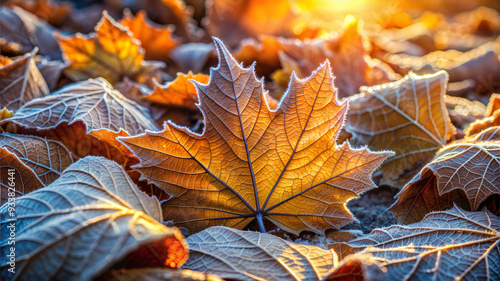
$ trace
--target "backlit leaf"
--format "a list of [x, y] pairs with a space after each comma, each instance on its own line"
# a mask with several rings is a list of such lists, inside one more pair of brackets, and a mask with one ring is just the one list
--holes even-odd
[[15, 61], [11, 61], [10, 59], [4, 59], [0, 64], [0, 106], [11, 110], [16, 110], [29, 101], [36, 98], [42, 97], [49, 94], [49, 89], [36, 65], [34, 60], [36, 51], [26, 54], [21, 58]]
[[219, 40], [215, 40], [220, 59], [218, 68], [211, 69], [210, 83], [206, 85], [196, 83], [200, 106], [205, 118], [205, 128], [201, 136], [171, 123], [166, 123], [165, 131], [121, 139], [142, 162], [133, 167], [141, 173], [142, 177], [164, 189], [172, 198], [163, 204], [164, 218], [174, 220], [175, 224], [196, 232], [211, 226], [222, 225], [242, 229], [255, 218], [259, 221], [263, 232], [262, 218], [266, 219], [289, 232], [297, 233], [306, 230], [322, 233], [329, 228], [338, 228], [354, 219], [344, 204], [361, 193], [374, 187], [371, 174], [392, 152], [372, 152], [367, 149], [352, 149], [346, 141], [342, 146], [337, 146], [335, 141], [347, 111], [347, 102], [341, 103], [337, 102], [333, 79], [328, 64], [324, 64], [306, 80], [300, 80], [293, 76], [289, 89], [276, 110], [270, 110], [265, 95], [262, 82], [256, 79], [253, 68], [243, 68], [238, 64]]
[[401, 187], [415, 175], [423, 165], [429, 162], [438, 150], [456, 133], [456, 129], [451, 123], [444, 100], [448, 75], [442, 71], [432, 75], [420, 76], [411, 73], [403, 79], [396, 82], [362, 89], [362, 93], [350, 98], [350, 109], [347, 120], [346, 130], [352, 134], [350, 141], [357, 145], [367, 145], [372, 149], [377, 150], [386, 149], [395, 151], [396, 155], [385, 162], [381, 169], [383, 175], [382, 183]]
[[[0, 210], [2, 215], [1, 228], [2, 237], [0, 248], [3, 257], [8, 255], [10, 246], [6, 243], [9, 232], [8, 224], [16, 224], [16, 280], [91, 280], [117, 263], [121, 266], [131, 266], [126, 262], [136, 256], [134, 267], [147, 265], [154, 266], [180, 267], [187, 257], [187, 247], [179, 230], [167, 227], [160, 223], [162, 219], [160, 206], [158, 200], [138, 190], [120, 166], [112, 161], [96, 157], [88, 157], [80, 160], [66, 169], [60, 178], [48, 186], [33, 192], [16, 200], [15, 217], [8, 217], [6, 204]], [[1, 267], [3, 280], [10, 279], [7, 260], [2, 258]], [[144, 264], [137, 263], [138, 254]]]
[[113, 84], [121, 81], [123, 77], [127, 77], [131, 79], [140, 81], [160, 67], [162, 67], [164, 63], [144, 61], [144, 50], [137, 39], [134, 39], [133, 35], [109, 16], [107, 12], [103, 12], [102, 18], [95, 28], [96, 32], [86, 36], [79, 34], [69, 37], [65, 37], [61, 35], [56, 35], [63, 50], [65, 60], [69, 65], [64, 73], [76, 81], [84, 80], [90, 78], [103, 77]]
[[186, 240], [190, 246], [190, 257], [183, 267], [187, 269], [212, 273], [217, 275], [224, 279], [233, 280], [319, 280], [337, 263], [337, 257], [334, 251], [326, 250], [316, 246], [310, 246], [293, 243], [270, 234], [237, 230], [225, 227], [212, 227], [202, 232], [189, 236]]
[[70, 2], [57, 2], [53, 0], [9, 0], [4, 4], [7, 6], [18, 6], [44, 20], [53, 25], [57, 25], [61, 23], [68, 15], [72, 10], [72, 6]]
[[[178, 270], [158, 268], [145, 268], [142, 269], [114, 270], [104, 277], [103, 277], [102, 281], [106, 280], [107, 281], [224, 281], [215, 275], [202, 273], [189, 270]], [[101, 281], [101, 279], [96, 280]]]
[[439, 150], [433, 160], [422, 169], [419, 174], [406, 185], [397, 196], [399, 200], [390, 208], [398, 222], [407, 224], [418, 221], [431, 211], [438, 211], [450, 208], [454, 203], [471, 210], [476, 211], [489, 196], [500, 195], [500, 176], [497, 172], [500, 168], [500, 138], [499, 127], [493, 127], [476, 136], [453, 142]]

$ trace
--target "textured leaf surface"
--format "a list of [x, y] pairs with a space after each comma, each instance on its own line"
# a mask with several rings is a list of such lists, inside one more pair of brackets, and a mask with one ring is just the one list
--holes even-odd
[[126, 12], [123, 18], [120, 22], [122, 26], [127, 28], [132, 33], [134, 38], [138, 39], [141, 43], [141, 47], [143, 47], [145, 51], [145, 58], [155, 60], [167, 60], [170, 50], [180, 43], [172, 37], [172, 33], [173, 29], [172, 26], [161, 26], [149, 21], [145, 11], [140, 11], [133, 17], [130, 12]]
[[[13, 222], [16, 227], [16, 280], [91, 280], [133, 252], [142, 254], [145, 246], [150, 251], [150, 256], [142, 256], [143, 261], [153, 265], [179, 267], [187, 256], [187, 248], [180, 231], [173, 228], [168, 228], [157, 221], [162, 221], [161, 209], [158, 200], [138, 190], [120, 166], [112, 161], [97, 157], [87, 157], [70, 166], [61, 177], [50, 185], [17, 199], [15, 218], [9, 218], [5, 204], [0, 210], [2, 215], [1, 228], [2, 237], [0, 248], [2, 255], [7, 256], [10, 246], [6, 243], [9, 231], [7, 226]], [[2, 258], [1, 267], [3, 280], [7, 279], [7, 261]], [[163, 246], [158, 248], [157, 243]]]
[[492, 94], [485, 113], [483, 119], [477, 120], [475, 122], [471, 123], [469, 127], [465, 130], [466, 136], [471, 136], [491, 127], [500, 126], [500, 94]]
[[319, 39], [306, 42], [295, 40], [291, 40], [282, 42], [281, 46], [283, 50], [280, 54], [280, 59], [283, 69], [276, 73], [274, 77], [283, 87], [288, 83], [288, 79], [293, 71], [301, 78], [309, 76], [312, 71], [318, 67], [318, 65], [328, 59], [331, 64], [332, 70], [335, 77], [335, 84], [338, 89], [338, 98], [344, 98], [359, 93], [360, 86], [370, 86], [390, 82], [393, 74], [389, 67], [378, 61], [371, 59], [368, 55], [368, 49], [366, 48], [367, 40], [357, 19], [349, 15], [346, 19], [342, 32], [338, 37], [325, 41]]
[[[102, 280], [111, 281], [221, 281], [223, 280], [214, 275], [197, 272], [189, 270], [174, 270], [170, 269], [148, 268], [143, 269], [116, 270], [110, 271], [110, 274], [105, 276]], [[102, 279], [97, 279], [99, 281]]]
[[99, 129], [108, 129], [118, 133], [122, 129], [133, 135], [143, 133], [145, 129], [154, 130], [158, 130], [157, 125], [149, 118], [149, 113], [146, 109], [134, 102], [125, 98], [121, 93], [117, 91], [105, 80], [101, 78], [91, 79], [69, 85], [43, 98], [34, 100], [28, 103], [14, 114], [10, 121], [27, 128], [34, 128], [40, 130], [55, 128], [58, 125], [64, 122], [70, 125], [78, 121], [83, 122], [86, 126], [88, 132]]
[[498, 172], [500, 168], [500, 127], [493, 127], [476, 136], [457, 141], [446, 146], [439, 150], [433, 160], [423, 168], [417, 176], [405, 186], [397, 196], [398, 200], [390, 209], [398, 221], [405, 224], [420, 221], [428, 212], [449, 209], [454, 202], [462, 207], [476, 211], [489, 196], [500, 195], [500, 176]]
[[220, 41], [215, 39], [220, 59], [218, 68], [211, 70], [210, 83], [206, 85], [197, 84], [200, 107], [205, 117], [205, 130], [200, 136], [169, 122], [163, 132], [153, 133], [122, 139], [142, 162], [134, 167], [145, 178], [161, 187], [173, 197], [163, 207], [165, 217], [195, 232], [211, 226], [222, 225], [242, 229], [254, 218], [260, 219], [264, 217], [287, 231], [298, 233], [304, 229], [320, 233], [329, 228], [338, 228], [354, 219], [345, 206], [346, 202], [363, 192], [374, 187], [370, 174], [392, 153], [386, 152], [373, 153], [366, 149], [352, 149], [347, 142], [339, 147], [334, 143], [347, 110], [347, 103], [337, 103], [328, 64], [322, 65], [308, 80], [299, 80], [293, 76], [289, 90], [276, 110], [269, 109], [261, 81], [256, 79], [252, 68], [242, 68], [232, 57]]
[[113, 84], [121, 81], [123, 77], [127, 77], [133, 80], [140, 80], [149, 75], [155, 70], [164, 65], [161, 63], [144, 61], [144, 50], [132, 34], [110, 17], [107, 12], [103, 12], [102, 20], [96, 26], [96, 32], [86, 36], [79, 34], [70, 37], [66, 37], [59, 35], [57, 37], [62, 48], [65, 60], [69, 65], [64, 73], [76, 81], [84, 80], [90, 78], [103, 77]]
[[366, 262], [379, 262], [384, 268], [386, 280], [495, 280], [500, 278], [500, 218], [486, 211], [480, 212], [468, 212], [456, 207], [447, 211], [431, 213], [420, 222], [405, 226], [396, 226], [375, 230], [368, 236], [356, 239], [348, 243], [354, 251], [366, 248], [357, 255], [371, 254], [373, 257]]
[[[73, 159], [71, 154], [65, 146], [59, 142], [34, 136], [15, 135], [6, 133], [7, 134], [0, 134], [0, 167], [3, 169], [13, 168], [17, 170], [17, 175], [15, 188], [17, 195], [23, 195], [53, 182], [60, 176], [64, 169], [73, 163]], [[7, 177], [2, 173], [3, 182], [1, 187], [2, 191], [2, 204], [7, 195], [6, 191], [7, 187]]]
[[209, 80], [209, 76], [200, 73], [195, 75], [191, 71], [186, 74], [178, 73], [175, 80], [165, 85], [161, 85], [155, 81], [155, 86], [152, 93], [144, 97], [145, 100], [168, 106], [184, 107], [195, 110], [199, 110], [195, 104], [198, 100], [196, 89], [194, 84], [189, 80], [194, 80], [202, 84], [206, 84]]
[[225, 227], [213, 227], [185, 239], [190, 244], [190, 257], [183, 267], [190, 270], [203, 271], [215, 274], [224, 279], [249, 280], [320, 280], [337, 262], [337, 255], [331, 250], [327, 250], [314, 246], [301, 245], [284, 240], [273, 235], [247, 231], [241, 231]]
[[350, 109], [347, 120], [346, 130], [352, 134], [351, 142], [357, 145], [367, 145], [372, 149], [377, 150], [386, 149], [395, 151], [396, 155], [385, 162], [381, 169], [383, 174], [382, 183], [388, 184], [400, 187], [410, 180], [420, 168], [428, 162], [456, 131], [450, 120], [445, 103], [444, 98], [446, 92], [447, 74], [443, 71], [432, 75], [422, 76], [411, 74], [396, 82], [362, 89], [362, 94], [353, 97], [350, 101]]
[[0, 63], [0, 107], [12, 110], [16, 110], [29, 101], [36, 98], [42, 97], [49, 94], [49, 90], [41, 74], [36, 66], [34, 59], [36, 51], [34, 51], [25, 55], [21, 58], [15, 61], [5, 60], [4, 63]]

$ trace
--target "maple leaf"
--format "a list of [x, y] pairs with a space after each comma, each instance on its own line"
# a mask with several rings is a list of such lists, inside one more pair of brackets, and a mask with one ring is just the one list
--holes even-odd
[[[8, 215], [8, 205], [3, 205], [0, 210], [2, 216], [0, 253], [5, 256], [9, 254], [11, 246], [6, 243], [9, 236], [8, 224], [16, 223], [16, 274], [13, 279], [26, 280], [70, 280], [74, 279], [85, 280], [92, 280], [119, 262], [119, 266], [131, 266], [139, 267], [144, 265], [179, 268], [187, 257], [187, 245], [178, 229], [169, 228], [160, 223], [162, 216], [158, 200], [138, 190], [122, 168], [115, 162], [98, 157], [89, 157], [80, 160], [66, 169], [61, 177], [48, 186], [16, 199], [16, 214], [15, 218]], [[7, 269], [7, 259], [2, 259], [0, 265], [3, 280], [7, 280], [12, 277]]]
[[30, 101], [21, 108], [10, 118], [4, 121], [17, 126], [18, 132], [38, 135], [60, 141], [73, 152], [76, 157], [82, 157], [90, 155], [104, 156], [126, 166], [137, 162], [136, 158], [120, 143], [115, 141], [116, 137], [141, 134], [147, 129], [155, 131], [159, 130], [156, 124], [150, 119], [148, 110], [134, 102], [125, 98], [121, 93], [117, 91], [104, 79], [98, 78], [71, 84], [64, 87], [48, 96]]
[[[420, 222], [405, 226], [398, 225], [375, 230], [369, 235], [354, 240], [344, 245], [351, 248], [353, 252], [365, 249], [351, 258], [352, 260], [358, 258], [360, 263], [371, 263], [375, 262], [382, 266], [382, 271], [386, 273], [382, 280], [471, 280], [484, 279], [495, 280], [500, 278], [500, 273], [498, 265], [500, 246], [500, 218], [487, 211], [477, 212], [468, 212], [454, 206], [451, 210], [430, 213]], [[345, 274], [345, 278], [354, 277]], [[333, 272], [340, 268], [334, 268]], [[367, 255], [373, 256], [369, 259]]]
[[57, 42], [53, 35], [56, 30], [45, 22], [39, 19], [34, 15], [18, 7], [14, 7], [10, 9], [0, 6], [0, 48], [3, 54], [8, 54], [13, 56], [18, 55], [23, 55], [30, 52], [36, 47], [38, 47], [40, 55], [48, 56], [53, 59], [59, 59], [61, 56], [61, 51]]
[[120, 138], [142, 162], [133, 168], [141, 173], [142, 177], [162, 188], [173, 197], [163, 205], [164, 216], [195, 232], [214, 225], [223, 225], [241, 229], [256, 217], [264, 232], [263, 217], [290, 232], [297, 233], [307, 229], [321, 234], [328, 228], [338, 228], [354, 219], [345, 206], [346, 202], [374, 186], [370, 175], [392, 152], [372, 152], [367, 149], [352, 149], [347, 142], [338, 147], [334, 142], [347, 111], [347, 103], [338, 103], [328, 63], [324, 64], [306, 80], [300, 80], [293, 76], [289, 89], [276, 110], [269, 110], [262, 82], [256, 79], [253, 68], [241, 68], [219, 39], [214, 39], [220, 59], [218, 68], [211, 68], [209, 85], [197, 84], [200, 110], [204, 113], [205, 128], [201, 136], [169, 122], [161, 133], [147, 133], [138, 137]]
[[[15, 185], [13, 187], [17, 196], [23, 195], [42, 187], [51, 183], [59, 177], [63, 170], [73, 163], [72, 155], [62, 143], [52, 140], [48, 140], [35, 136], [27, 136], [4, 133], [0, 135], [0, 166], [2, 169], [2, 178], [7, 179], [7, 174], [9, 169], [15, 169], [17, 174], [14, 178]], [[1, 185], [2, 193], [2, 204], [8, 200], [7, 191], [8, 187], [5, 183]]]
[[432, 161], [425, 166], [398, 194], [396, 203], [390, 209], [399, 223], [410, 223], [418, 221], [431, 211], [438, 211], [450, 208], [454, 204], [475, 211], [492, 195], [500, 195], [500, 178], [497, 172], [500, 167], [500, 132], [500, 127], [493, 127], [476, 136], [453, 142], [439, 150]]
[[36, 48], [33, 52], [26, 54], [21, 58], [15, 61], [11, 61], [10, 59], [4, 58], [0, 62], [0, 104], [5, 108], [12, 110], [17, 110], [25, 103], [33, 99], [45, 96], [49, 94], [49, 90], [41, 74], [35, 64], [34, 58], [37, 52]]
[[204, 84], [209, 82], [209, 76], [200, 73], [195, 75], [191, 72], [186, 73], [188, 74], [178, 73], [176, 79], [165, 85], [161, 85], [154, 79], [154, 87], [152, 93], [144, 96], [144, 99], [153, 102], [167, 106], [181, 107], [197, 111], [198, 109], [195, 104], [198, 99], [195, 85], [189, 80], [193, 80]]
[[319, 64], [328, 59], [332, 65], [332, 70], [336, 78], [336, 85], [338, 89], [339, 98], [347, 97], [358, 93], [361, 86], [371, 86], [389, 82], [392, 80], [393, 72], [388, 66], [379, 61], [370, 58], [368, 54], [368, 42], [361, 25], [356, 18], [349, 16], [345, 20], [342, 33], [337, 37], [326, 41], [318, 39], [307, 42], [296, 40], [282, 41], [281, 46], [280, 59], [283, 69], [275, 73], [273, 78], [282, 86], [287, 85], [290, 74], [295, 71], [299, 77], [307, 77]]
[[270, 234], [237, 230], [226, 227], [211, 227], [199, 233], [189, 236], [186, 240], [190, 247], [190, 257], [183, 266], [183, 268], [216, 274], [224, 279], [233, 280], [319, 280], [337, 263], [337, 257], [334, 251], [326, 250], [316, 246], [302, 245], [285, 240]]
[[367, 88], [363, 87], [360, 95], [355, 96], [350, 99], [350, 108], [345, 129], [353, 135], [349, 140], [356, 145], [365, 145], [376, 150], [387, 149], [395, 151], [396, 155], [385, 162], [381, 168], [383, 176], [382, 183], [400, 187], [410, 180], [421, 167], [431, 160], [435, 153], [456, 133], [456, 129], [451, 123], [445, 104], [444, 98], [446, 91], [447, 76], [446, 72], [442, 71], [432, 75], [420, 76], [411, 73], [404, 78], [396, 82]]
[[64, 54], [63, 58], [69, 65], [65, 70], [65, 74], [73, 80], [78, 81], [90, 78], [102, 77], [108, 80], [112, 84], [119, 82], [124, 77], [139, 81], [143, 80], [157, 69], [164, 66], [162, 62], [144, 61], [144, 50], [131, 33], [110, 17], [106, 11], [104, 11], [101, 20], [97, 25], [95, 29], [96, 32], [86, 36], [79, 34], [70, 37], [66, 37], [56, 33], [56, 35]]
[[151, 22], [148, 19], [145, 11], [139, 11], [134, 18], [128, 10], [126, 10], [120, 24], [125, 27], [133, 34], [134, 38], [138, 39], [145, 51], [145, 59], [160, 60], [168, 59], [169, 51], [180, 43], [172, 37], [173, 26], [161, 26]]

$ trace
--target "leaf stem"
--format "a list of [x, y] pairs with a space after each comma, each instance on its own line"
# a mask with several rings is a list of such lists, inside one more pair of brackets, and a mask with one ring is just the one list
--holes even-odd
[[266, 233], [266, 231], [263, 221], [263, 214], [261, 213], [257, 213], [256, 216], [260, 229], [261, 233]]

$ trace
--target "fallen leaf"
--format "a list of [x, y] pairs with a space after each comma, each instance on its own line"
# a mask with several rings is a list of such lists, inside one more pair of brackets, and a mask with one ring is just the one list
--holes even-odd
[[97, 279], [97, 281], [103, 280], [110, 281], [224, 281], [215, 275], [202, 273], [189, 270], [178, 270], [158, 268], [143, 268], [145, 269], [113, 270], [107, 275], [101, 279]]
[[234, 47], [238, 45], [242, 39], [253, 37], [256, 38], [261, 35], [273, 35], [287, 37], [293, 37], [293, 22], [298, 16], [293, 10], [290, 0], [278, 0], [274, 1], [256, 0], [237, 2], [226, 0], [211, 0], [206, 2], [207, 11], [206, 26], [209, 33], [213, 36], [219, 37], [230, 46]]
[[49, 94], [49, 90], [40, 72], [36, 66], [34, 58], [36, 54], [36, 49], [32, 52], [27, 54], [15, 61], [11, 61], [5, 59], [0, 67], [0, 104], [4, 107], [11, 110], [16, 110], [29, 101], [33, 99], [45, 96]]
[[473, 122], [470, 125], [465, 131], [466, 136], [471, 136], [479, 133], [488, 128], [496, 126], [500, 126], [500, 109], [500, 94], [491, 94], [489, 102], [483, 119], [480, 119]]
[[120, 143], [115, 141], [116, 137], [141, 134], [146, 130], [159, 131], [158, 127], [150, 117], [147, 109], [130, 100], [126, 99], [121, 93], [117, 91], [105, 80], [100, 78], [75, 83], [64, 87], [48, 96], [33, 100], [22, 107], [7, 121], [17, 126], [21, 132], [43, 136], [60, 141], [78, 157], [84, 157], [88, 154], [102, 156], [114, 160], [125, 166], [136, 163], [135, 157]]
[[69, 2], [56, 2], [52, 0], [9, 0], [3, 5], [8, 6], [17, 6], [37, 16], [37, 17], [46, 21], [52, 25], [56, 26], [62, 23], [65, 18], [72, 12], [72, 4]]
[[120, 138], [142, 162], [134, 167], [142, 177], [164, 189], [172, 198], [163, 204], [165, 219], [173, 219], [175, 224], [196, 232], [211, 226], [220, 225], [241, 229], [254, 219], [258, 220], [260, 227], [264, 232], [263, 217], [287, 231], [297, 234], [304, 230], [322, 233], [329, 228], [338, 228], [354, 219], [344, 204], [361, 193], [374, 187], [371, 174], [392, 152], [372, 152], [367, 149], [352, 149], [347, 142], [340, 147], [334, 143], [347, 111], [347, 103], [338, 103], [328, 63], [324, 64], [306, 80], [299, 80], [293, 75], [289, 90], [276, 110], [270, 110], [265, 95], [262, 82], [256, 79], [253, 68], [241, 68], [219, 39], [214, 39], [220, 58], [219, 67], [211, 69], [210, 82], [206, 85], [195, 83], [199, 93], [199, 108], [204, 113], [205, 129], [200, 135], [168, 122], [163, 131], [129, 138]]
[[145, 59], [152, 60], [166, 60], [172, 48], [173, 48], [180, 43], [172, 37], [173, 26], [161, 26], [149, 21], [145, 11], [139, 11], [135, 17], [131, 14], [129, 10], [126, 10], [120, 24], [125, 27], [133, 34], [134, 38], [138, 39], [145, 51]]
[[[14, 224], [16, 228], [16, 274], [14, 278], [18, 280], [70, 280], [74, 279], [91, 280], [124, 259], [133, 255], [140, 255], [144, 264], [179, 268], [187, 257], [187, 245], [178, 229], [167, 227], [160, 223], [162, 219], [161, 210], [158, 200], [145, 194], [137, 189], [120, 166], [112, 161], [97, 157], [87, 157], [68, 167], [60, 177], [50, 185], [17, 199], [14, 217], [8, 215], [6, 204], [0, 210], [3, 218], [1, 230], [2, 238], [0, 249], [2, 255], [7, 256], [10, 246], [6, 243], [9, 231], [8, 224]], [[3, 280], [12, 278], [7, 270], [8, 264], [5, 258], [0, 264]], [[144, 248], [149, 249], [150, 255], [144, 256]], [[153, 259], [154, 254], [158, 255]]]
[[[356, 239], [347, 244], [354, 252], [365, 249], [358, 254], [349, 258], [364, 264], [379, 263], [385, 273], [385, 280], [471, 280], [484, 279], [495, 280], [500, 278], [500, 273], [498, 269], [500, 232], [500, 218], [487, 211], [477, 212], [468, 212], [456, 207], [446, 211], [429, 213], [421, 222], [405, 226], [398, 225], [376, 230], [364, 237]], [[366, 256], [371, 254], [371, 258]]]
[[125, 77], [138, 81], [144, 80], [149, 76], [157, 69], [164, 66], [162, 62], [144, 61], [144, 50], [131, 33], [118, 23], [111, 18], [104, 10], [101, 21], [96, 25], [95, 32], [86, 36], [79, 34], [68, 37], [56, 34], [64, 54], [64, 59], [69, 65], [65, 70], [65, 74], [72, 79], [76, 81], [84, 80], [90, 78], [102, 77], [108, 80], [112, 84], [119, 82]]
[[59, 59], [61, 56], [61, 51], [56, 40], [52, 34], [57, 30], [32, 14], [18, 7], [8, 8], [0, 7], [0, 46], [3, 54], [16, 55], [22, 55], [31, 51], [36, 47], [38, 47], [40, 55], [48, 56], [52, 59]]
[[377, 60], [370, 58], [368, 54], [368, 42], [363, 30], [362, 25], [355, 17], [348, 16], [345, 20], [342, 32], [338, 37], [325, 41], [319, 39], [307, 42], [296, 40], [283, 41], [281, 45], [280, 59], [283, 69], [275, 75], [281, 75], [284, 77], [277, 82], [282, 86], [288, 85], [288, 79], [283, 79], [289, 77], [291, 73], [295, 71], [299, 77], [308, 77], [313, 70], [321, 63], [327, 59], [330, 61], [333, 73], [335, 76], [335, 83], [338, 88], [338, 94], [339, 98], [344, 98], [359, 93], [360, 86], [370, 86], [390, 82], [394, 75], [390, 67]]
[[[53, 182], [60, 176], [64, 169], [73, 163], [72, 155], [62, 143], [52, 140], [48, 140], [35, 136], [27, 136], [4, 133], [0, 135], [0, 165], [2, 170], [15, 169], [16, 173], [14, 190], [18, 196], [26, 194], [37, 189]], [[1, 185], [2, 193], [2, 205], [7, 199], [7, 180]], [[3, 177], [4, 180], [9, 177]]]
[[196, 81], [202, 84], [206, 84], [209, 80], [209, 76], [200, 73], [195, 75], [191, 72], [186, 73], [188, 74], [178, 73], [176, 79], [164, 85], [159, 84], [155, 79], [154, 82], [155, 86], [151, 94], [144, 96], [144, 99], [149, 101], [167, 106], [169, 106], [185, 108], [197, 111], [198, 109], [195, 104], [198, 100], [196, 89], [194, 84], [190, 80]]
[[418, 221], [431, 211], [440, 211], [451, 207], [454, 203], [473, 211], [479, 210], [485, 200], [492, 195], [500, 195], [500, 178], [497, 172], [500, 167], [500, 138], [499, 127], [493, 127], [481, 134], [451, 143], [438, 151], [433, 160], [424, 167], [400, 192], [397, 196], [398, 200], [390, 208], [398, 222], [406, 224]]
[[48, 60], [45, 58], [41, 58], [38, 56], [35, 58], [37, 67], [51, 92], [56, 90], [60, 88], [59, 83], [63, 71], [67, 66], [67, 64], [60, 60]]
[[372, 255], [368, 254], [359, 254], [361, 255], [350, 256], [345, 259], [337, 266], [332, 269], [322, 280], [325, 281], [386, 281], [386, 274], [385, 269]]
[[350, 110], [348, 115], [345, 129], [353, 135], [349, 140], [356, 145], [368, 145], [369, 149], [380, 150], [386, 149], [395, 151], [395, 156], [388, 159], [381, 167], [382, 177], [381, 184], [387, 184], [397, 187], [401, 187], [413, 177], [435, 154], [456, 132], [449, 118], [444, 99], [448, 77], [444, 70], [431, 75], [419, 76], [412, 73], [397, 82], [370, 87], [363, 87], [360, 94], [350, 98]]
[[179, 69], [180, 71], [185, 72], [191, 71], [196, 72], [201, 72], [209, 62], [214, 51], [213, 45], [204, 43], [189, 43], [187, 44], [183, 44], [174, 48], [171, 53], [171, 58]]
[[279, 52], [282, 48], [281, 46], [282, 42], [277, 37], [269, 36], [261, 36], [257, 39], [249, 38], [242, 40], [239, 47], [234, 53], [235, 60], [243, 62], [246, 65], [250, 65], [256, 61], [255, 69], [258, 76], [268, 76], [282, 66], [279, 57]]
[[185, 239], [190, 247], [190, 257], [182, 267], [186, 269], [212, 273], [217, 275], [224, 279], [233, 280], [319, 280], [337, 263], [337, 257], [334, 251], [314, 246], [310, 246], [293, 243], [270, 234], [265, 234], [256, 232], [235, 230], [227, 227], [212, 227]]

